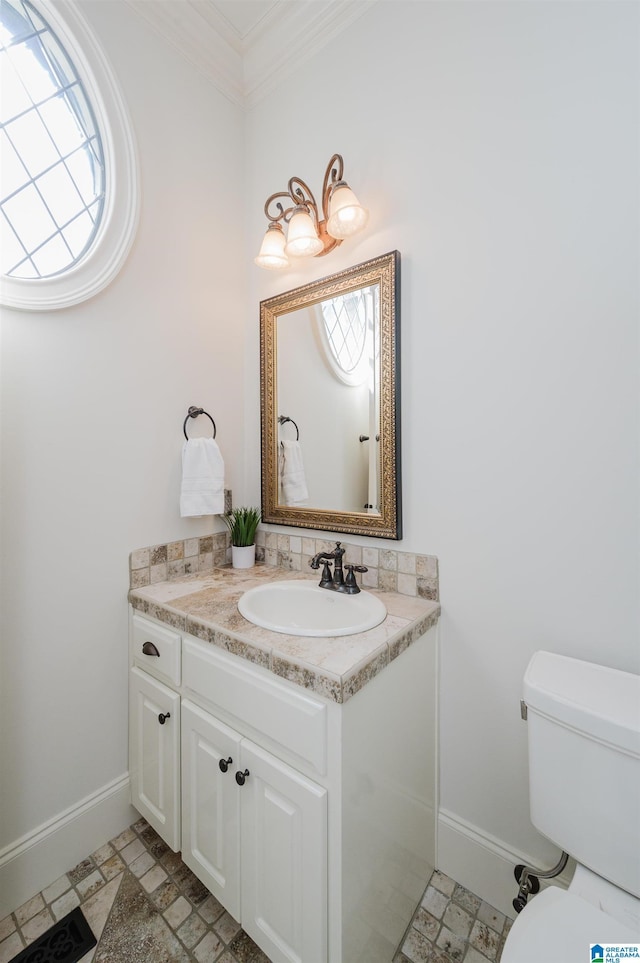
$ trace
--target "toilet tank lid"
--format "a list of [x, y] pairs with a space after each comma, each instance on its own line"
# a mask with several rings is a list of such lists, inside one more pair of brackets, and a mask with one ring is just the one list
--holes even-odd
[[545, 651], [537, 651], [531, 659], [524, 676], [523, 697], [528, 707], [593, 737], [640, 756], [640, 676], [630, 673]]

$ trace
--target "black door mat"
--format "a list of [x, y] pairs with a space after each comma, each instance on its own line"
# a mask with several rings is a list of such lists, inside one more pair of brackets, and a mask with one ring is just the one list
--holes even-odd
[[97, 945], [97, 941], [80, 908], [77, 907], [54, 925], [46, 932], [11, 960], [10, 963], [76, 963], [90, 950]]

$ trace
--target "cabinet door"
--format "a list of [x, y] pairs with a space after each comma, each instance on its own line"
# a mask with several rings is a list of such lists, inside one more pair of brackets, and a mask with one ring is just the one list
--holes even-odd
[[179, 763], [180, 741], [180, 695], [136, 668], [132, 668], [130, 674], [130, 771], [132, 803], [174, 851], [180, 850], [180, 778]]
[[241, 771], [250, 770], [239, 792], [241, 799], [241, 817], [242, 927], [275, 963], [327, 963], [327, 804], [326, 791], [252, 743], [244, 739], [241, 748]]
[[239, 764], [240, 735], [189, 701], [182, 700], [182, 768], [183, 796], [182, 859], [232, 915], [235, 919], [240, 920], [240, 891], [239, 790], [234, 777]]

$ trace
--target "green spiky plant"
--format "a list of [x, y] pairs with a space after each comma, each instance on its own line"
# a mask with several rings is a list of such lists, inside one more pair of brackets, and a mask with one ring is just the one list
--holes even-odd
[[238, 547], [252, 546], [255, 542], [255, 536], [257, 527], [261, 519], [261, 513], [259, 509], [254, 507], [240, 507], [234, 509], [229, 513], [221, 515], [223, 520], [227, 526], [230, 532], [232, 545]]

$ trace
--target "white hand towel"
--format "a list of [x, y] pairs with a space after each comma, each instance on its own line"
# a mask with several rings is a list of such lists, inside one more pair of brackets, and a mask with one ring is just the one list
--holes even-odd
[[220, 514], [224, 513], [224, 462], [218, 445], [213, 438], [196, 437], [186, 441], [183, 447], [182, 458], [182, 481], [180, 499], [180, 512], [182, 517]]
[[280, 477], [282, 493], [284, 504], [292, 506], [307, 504], [308, 495], [301, 449], [299, 441], [281, 441], [280, 456]]

